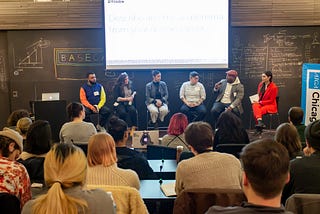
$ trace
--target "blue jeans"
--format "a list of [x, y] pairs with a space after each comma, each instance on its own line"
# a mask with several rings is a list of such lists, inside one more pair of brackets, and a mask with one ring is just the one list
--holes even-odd
[[198, 106], [194, 107], [188, 107], [187, 105], [183, 104], [180, 109], [180, 111], [186, 115], [188, 119], [189, 122], [202, 121], [205, 117], [207, 111], [205, 106], [202, 104]]

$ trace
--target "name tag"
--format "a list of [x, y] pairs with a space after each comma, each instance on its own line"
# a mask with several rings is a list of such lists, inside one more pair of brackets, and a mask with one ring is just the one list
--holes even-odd
[[99, 91], [95, 91], [94, 94], [94, 96], [99, 96]]

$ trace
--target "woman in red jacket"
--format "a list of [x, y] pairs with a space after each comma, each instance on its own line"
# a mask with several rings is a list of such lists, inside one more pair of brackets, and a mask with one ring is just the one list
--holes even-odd
[[259, 100], [253, 103], [252, 106], [254, 116], [257, 123], [255, 127], [256, 127], [256, 130], [261, 132], [262, 129], [266, 127], [264, 123], [262, 121], [262, 115], [269, 113], [276, 113], [277, 111], [277, 105], [276, 98], [278, 94], [278, 88], [275, 83], [272, 82], [272, 72], [270, 71], [265, 71], [262, 75], [262, 80], [259, 84], [258, 86], [258, 90]]

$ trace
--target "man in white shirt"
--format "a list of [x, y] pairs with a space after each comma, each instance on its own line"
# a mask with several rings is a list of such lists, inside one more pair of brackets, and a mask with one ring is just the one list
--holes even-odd
[[243, 113], [242, 102], [241, 104], [244, 94], [244, 88], [242, 84], [240, 82], [237, 71], [233, 70], [230, 70], [226, 72], [226, 79], [223, 79], [216, 83], [213, 89], [213, 93], [217, 95], [216, 99], [211, 109], [211, 113], [213, 117], [213, 122], [215, 123], [218, 118], [223, 111], [231, 111], [235, 113], [236, 115], [241, 116], [239, 115]]
[[202, 83], [199, 82], [199, 74], [195, 71], [191, 71], [189, 77], [189, 81], [183, 83], [180, 89], [180, 98], [183, 102], [183, 104], [180, 109], [181, 112], [185, 114], [188, 118], [189, 123], [197, 121], [202, 121], [204, 118], [206, 114], [206, 108], [203, 102], [206, 98], [206, 94], [205, 89]]

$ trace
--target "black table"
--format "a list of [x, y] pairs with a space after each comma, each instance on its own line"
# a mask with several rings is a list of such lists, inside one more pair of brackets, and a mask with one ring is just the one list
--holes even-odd
[[158, 177], [163, 179], [164, 180], [174, 180], [175, 178], [175, 174], [177, 166], [176, 160], [148, 160], [150, 166], [157, 175]]
[[[176, 197], [166, 197], [160, 188], [160, 185], [159, 180], [140, 180], [140, 194], [144, 201], [147, 207], [150, 214], [171, 214], [173, 211], [174, 201]], [[173, 182], [176, 180], [163, 180], [163, 183]]]

